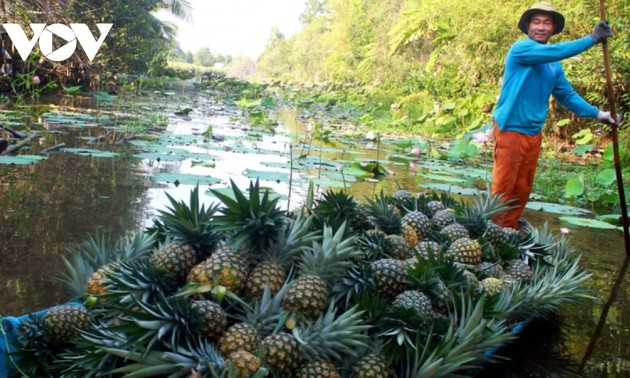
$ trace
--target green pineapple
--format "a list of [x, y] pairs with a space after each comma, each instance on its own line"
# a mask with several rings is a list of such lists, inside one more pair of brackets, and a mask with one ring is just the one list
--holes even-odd
[[486, 231], [483, 236], [485, 240], [486, 240], [492, 245], [496, 247], [501, 245], [507, 243], [509, 239], [508, 235], [502, 227], [498, 225], [492, 220], [488, 220], [487, 223]]
[[311, 247], [313, 242], [319, 239], [318, 233], [310, 230], [313, 221], [313, 217], [306, 217], [299, 213], [297, 219], [289, 222], [288, 226], [280, 229], [279, 234], [266, 250], [263, 251], [259, 261], [251, 271], [246, 281], [245, 288], [245, 295], [250, 298], [255, 299], [259, 299], [262, 295], [265, 286], [269, 285], [272, 294], [278, 292], [287, 279], [288, 272], [292, 265], [296, 263], [307, 249]]
[[392, 202], [398, 209], [402, 211], [405, 209], [412, 208], [416, 202], [416, 198], [410, 191], [400, 189], [392, 194], [391, 199]]
[[430, 298], [422, 292], [417, 290], [407, 290], [397, 295], [392, 304], [392, 307], [397, 308], [409, 309], [414, 311], [420, 318], [425, 319], [428, 323], [434, 316], [434, 312]]
[[230, 180], [234, 198], [215, 190], [210, 191], [225, 205], [219, 210], [220, 214], [214, 217], [213, 223], [220, 230], [226, 232], [231, 236], [232, 244], [235, 248], [242, 249], [248, 253], [258, 254], [268, 248], [278, 235], [278, 230], [287, 222], [284, 213], [277, 206], [279, 197], [271, 198], [268, 190], [261, 196], [261, 190], [258, 179], [255, 184], [250, 181], [249, 190], [249, 198]]
[[527, 262], [521, 259], [513, 259], [507, 267], [506, 273], [511, 276], [519, 280], [531, 280], [533, 276], [533, 273]]
[[397, 295], [406, 289], [407, 269], [404, 261], [393, 259], [381, 259], [371, 263], [371, 269], [373, 273], [376, 290], [380, 296], [389, 301], [393, 300]]
[[439, 200], [432, 200], [428, 202], [427, 202], [426, 206], [428, 210], [428, 214], [427, 215], [431, 216], [435, 215], [438, 211], [446, 209], [445, 205]]
[[389, 247], [387, 253], [389, 256], [395, 259], [402, 260], [409, 258], [413, 256], [412, 250], [406, 240], [402, 236], [398, 235], [388, 235], [384, 238], [387, 240]]
[[237, 294], [244, 288], [249, 266], [244, 253], [236, 250], [227, 245], [223, 245], [208, 258], [195, 266], [190, 271], [187, 278], [187, 281], [200, 285], [224, 286], [229, 290]]
[[46, 327], [46, 332], [54, 344], [61, 344], [66, 343], [76, 337], [79, 330], [85, 330], [91, 325], [91, 317], [86, 308], [83, 306], [72, 305], [68, 304], [54, 307], [47, 311], [42, 318], [43, 322]]
[[439, 256], [441, 249], [440, 245], [434, 241], [421, 241], [415, 246], [415, 250], [419, 255], [422, 258], [426, 261], [430, 260], [431, 255], [434, 260], [437, 260]]
[[300, 344], [290, 333], [284, 332], [279, 332], [268, 336], [263, 339], [262, 344], [264, 352], [263, 362], [268, 367], [271, 372], [283, 374], [289, 374], [297, 367], [300, 359], [300, 354], [299, 352]]
[[228, 328], [219, 338], [217, 342], [217, 348], [223, 356], [230, 356], [232, 353], [237, 351], [256, 352], [259, 346], [261, 339], [260, 333], [253, 325], [243, 322], [239, 323], [236, 323]]
[[325, 308], [328, 302], [330, 290], [336, 281], [343, 277], [347, 270], [354, 265], [353, 258], [361, 254], [361, 250], [355, 247], [355, 237], [344, 238], [345, 224], [343, 224], [334, 235], [330, 227], [324, 227], [322, 243], [313, 243], [313, 247], [303, 254], [299, 267], [298, 277], [290, 283], [283, 301], [284, 310], [293, 311], [308, 318], [317, 317]]
[[200, 329], [202, 335], [212, 340], [215, 340], [224, 333], [227, 326], [227, 314], [220, 305], [208, 300], [192, 301], [191, 307], [195, 312], [201, 316], [202, 321], [202, 325]]
[[455, 222], [455, 210], [450, 208], [446, 208], [441, 210], [436, 211], [431, 220], [431, 224], [440, 227], [444, 227], [450, 224]]
[[466, 227], [459, 223], [452, 223], [440, 229], [439, 233], [444, 237], [451, 241], [466, 237], [471, 237]]
[[418, 238], [420, 239], [428, 237], [430, 231], [430, 227], [431, 223], [429, 218], [423, 213], [419, 211], [411, 211], [402, 216], [402, 221], [412, 226]]
[[465, 264], [479, 264], [482, 259], [482, 251], [479, 242], [466, 237], [455, 240], [446, 251], [446, 256], [453, 259], [454, 261]]
[[385, 357], [377, 353], [369, 353], [356, 362], [351, 371], [350, 378], [392, 378], [393, 374], [389, 364]]
[[321, 360], [316, 361], [310, 361], [304, 364], [297, 370], [296, 377], [299, 378], [341, 378], [341, 375], [337, 371], [334, 365], [329, 362]]
[[151, 264], [157, 268], [173, 276], [178, 280], [184, 280], [193, 266], [197, 265], [197, 255], [195, 251], [190, 245], [177, 242], [170, 242], [163, 246], [150, 257]]
[[483, 261], [478, 266], [479, 271], [486, 276], [497, 278], [502, 278], [505, 276], [505, 272], [503, 268], [500, 264]]

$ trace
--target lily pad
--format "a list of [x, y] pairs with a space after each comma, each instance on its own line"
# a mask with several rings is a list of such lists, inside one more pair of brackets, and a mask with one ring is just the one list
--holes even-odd
[[346, 181], [345, 184], [343, 181], [339, 181], [322, 179], [312, 179], [313, 183], [321, 187], [338, 188], [345, 188], [350, 186], [350, 183]]
[[617, 229], [621, 230], [621, 227], [617, 227], [607, 222], [601, 220], [588, 218], [584, 218], [572, 216], [563, 216], [559, 218], [560, 220], [571, 224], [577, 226], [588, 227], [602, 229]]
[[270, 181], [281, 182], [289, 182], [289, 174], [287, 173], [268, 171], [259, 171], [247, 169], [242, 173], [247, 177], [253, 179], [257, 179]]
[[447, 182], [454, 183], [463, 183], [467, 181], [464, 179], [451, 176], [449, 176], [438, 174], [421, 174], [418, 176], [420, 176], [426, 179], [437, 181]]
[[460, 186], [454, 185], [445, 184], [437, 183], [423, 183], [419, 186], [429, 189], [442, 191], [451, 193], [455, 194], [466, 195], [478, 195], [482, 193], [479, 189], [473, 188], [465, 188]]
[[590, 211], [576, 207], [553, 203], [549, 203], [532, 201], [527, 203], [526, 208], [533, 210], [540, 211], [557, 214], [574, 215], [586, 215], [591, 213]]
[[167, 154], [156, 152], [145, 152], [147, 153], [142, 153], [134, 155], [136, 157], [142, 159], [144, 159], [156, 161], [180, 161], [185, 159], [181, 155], [171, 154]]
[[80, 148], [63, 148], [59, 150], [61, 151], [78, 155], [85, 156], [99, 157], [108, 158], [119, 156], [119, 154], [114, 152], [94, 149]]
[[47, 159], [47, 157], [34, 155], [19, 155], [15, 156], [3, 155], [0, 158], [0, 164], [8, 164], [23, 165], [27, 165], [34, 164], [42, 160]]
[[220, 182], [220, 180], [216, 178], [206, 175], [183, 174], [177, 173], [160, 173], [150, 176], [151, 180], [161, 182], [173, 183], [177, 185], [181, 184], [188, 185], [210, 185], [215, 184]]

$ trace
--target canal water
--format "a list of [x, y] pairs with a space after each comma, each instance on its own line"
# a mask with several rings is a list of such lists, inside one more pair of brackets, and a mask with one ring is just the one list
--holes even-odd
[[[183, 87], [130, 100], [96, 101], [92, 98], [50, 99], [53, 106], [37, 118], [21, 119], [7, 112], [0, 117], [0, 122], [27, 134], [24, 124], [41, 131], [41, 137], [19, 153], [38, 157], [43, 149], [61, 145], [77, 150], [48, 153], [45, 160], [10, 165], [0, 164], [0, 316], [17, 315], [42, 309], [69, 300], [63, 288], [51, 280], [64, 270], [61, 257], [92, 235], [110, 232], [114, 240], [128, 232], [150, 225], [152, 218], [169, 205], [167, 194], [178, 200], [188, 201], [195, 177], [212, 177], [210, 181], [200, 181], [202, 201], [209, 204], [216, 201], [206, 189], [226, 187], [231, 180], [244, 189], [253, 177], [261, 177], [261, 184], [281, 196], [280, 206], [292, 208], [303, 203], [309, 181], [319, 182], [322, 191], [329, 187], [347, 187], [350, 194], [361, 200], [383, 191], [390, 194], [399, 187], [415, 192], [437, 185], [474, 191], [482, 188], [490, 173], [489, 161], [461, 170], [467, 174], [451, 176], [453, 184], [436, 183], [432, 174], [448, 165], [410, 154], [410, 150], [364, 138], [359, 143], [323, 142], [314, 137], [313, 121], [292, 107], [268, 116], [278, 121], [272, 132], [249, 126], [243, 110], [222, 102], [211, 96]], [[588, 284], [599, 302], [573, 305], [563, 313], [568, 334], [566, 345], [578, 363], [585, 352], [624, 257], [622, 231], [594, 229], [567, 225], [556, 214], [526, 209], [525, 216], [536, 228], [547, 224], [554, 233], [568, 230], [572, 245], [583, 254], [581, 265], [593, 275]], [[626, 276], [587, 366], [588, 376], [617, 377], [630, 376], [630, 325], [630, 279]], [[391, 174], [380, 180], [356, 180], [356, 165], [374, 160], [381, 161]], [[146, 139], [129, 137], [165, 129], [173, 136], [158, 148]], [[94, 151], [114, 151], [116, 156], [100, 155]], [[122, 140], [130, 142], [125, 144], [113, 143]]]

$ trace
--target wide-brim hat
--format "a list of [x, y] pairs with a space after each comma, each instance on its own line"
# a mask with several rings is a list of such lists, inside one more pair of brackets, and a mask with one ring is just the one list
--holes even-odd
[[556, 11], [552, 4], [545, 1], [534, 3], [529, 9], [527, 9], [522, 15], [518, 24], [519, 29], [524, 33], [528, 35], [528, 25], [533, 14], [542, 12], [550, 14], [554, 18], [555, 28], [553, 34], [557, 34], [561, 32], [564, 28], [565, 24], [565, 20], [564, 16], [560, 13]]

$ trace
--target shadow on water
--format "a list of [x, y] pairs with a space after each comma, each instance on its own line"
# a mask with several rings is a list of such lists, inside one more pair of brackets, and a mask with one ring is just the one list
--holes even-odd
[[[239, 110], [223, 107], [207, 96], [184, 98], [175, 103], [172, 99], [150, 100], [150, 106], [166, 117], [169, 131], [177, 136], [203, 132], [211, 124], [216, 134], [227, 136], [226, 141], [211, 141], [184, 147], [195, 152], [216, 155], [213, 168], [205, 168], [192, 164], [190, 159], [179, 161], [159, 161], [135, 158], [132, 146], [111, 147], [121, 154], [113, 159], [60, 153], [33, 165], [0, 166], [0, 315], [16, 315], [45, 308], [68, 300], [62, 288], [50, 282], [63, 270], [61, 256], [69, 246], [77, 246], [90, 235], [109, 230], [115, 237], [145, 225], [168, 205], [167, 193], [177, 200], [187, 200], [194, 185], [165, 183], [152, 179], [155, 173], [192, 173], [210, 175], [221, 182], [205, 187], [220, 188], [233, 180], [242, 188], [249, 182], [244, 170], [270, 170], [269, 166], [286, 164], [308, 148], [310, 163], [323, 156], [338, 165], [349, 166], [353, 161], [382, 160], [395, 175], [381, 180], [354, 180], [346, 176], [349, 193], [360, 200], [383, 191], [390, 194], [400, 187], [415, 192], [425, 190], [422, 185], [432, 181], [424, 176], [431, 168], [417, 168], [396, 149], [382, 150], [369, 143], [350, 146], [325, 144], [305, 138], [306, 123], [292, 108], [277, 115], [282, 133], [260, 137], [253, 141], [245, 140], [229, 144], [229, 137], [249, 128], [235, 120], [240, 114]], [[584, 356], [615, 278], [624, 259], [622, 233], [616, 230], [599, 230], [564, 225], [555, 214], [526, 209], [525, 216], [536, 228], [548, 222], [551, 232], [560, 233], [561, 228], [569, 227], [572, 245], [583, 254], [581, 265], [593, 274], [590, 283], [593, 296], [601, 300], [597, 303], [576, 304], [562, 313], [564, 335], [558, 334], [576, 367]], [[616, 301], [610, 305], [607, 319], [583, 369], [585, 377], [630, 377], [630, 328], [630, 283], [627, 275], [620, 283]], [[296, 165], [292, 171], [291, 204], [287, 203], [290, 185], [285, 181], [263, 181], [264, 186], [283, 196], [279, 206], [294, 207], [303, 203], [309, 180], [322, 179], [322, 168], [314, 164]], [[62, 143], [68, 146], [86, 146], [85, 137], [98, 135], [100, 131], [59, 126], [56, 132], [47, 133], [27, 153], [35, 155], [42, 149]], [[480, 175], [461, 184], [480, 188], [490, 173], [488, 165], [476, 167]], [[550, 337], [558, 323], [524, 331], [534, 340], [542, 332]], [[188, 117], [178, 117], [171, 115], [184, 102], [194, 109]], [[326, 167], [329, 178], [339, 174], [334, 167]], [[216, 201], [206, 194], [202, 200], [208, 204]], [[424, 158], [416, 158], [422, 167]], [[290, 169], [274, 168], [287, 173]]]

